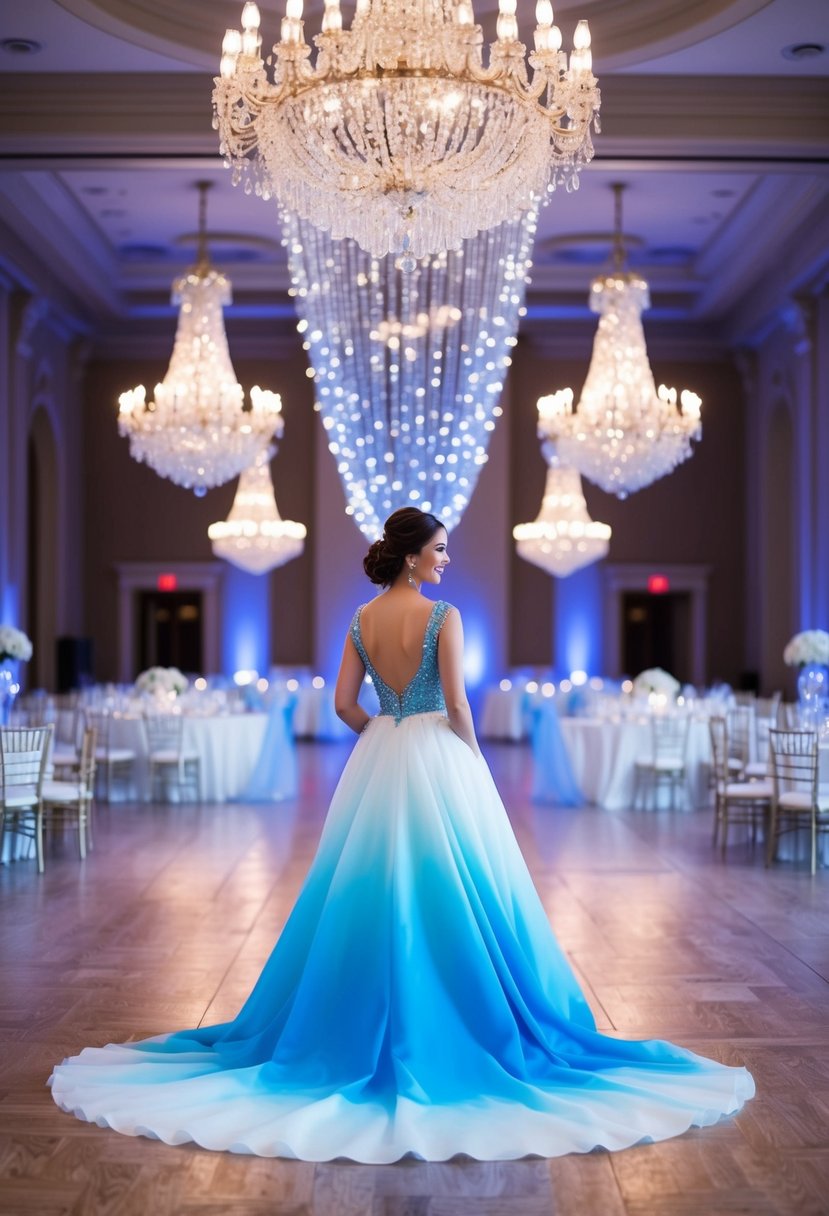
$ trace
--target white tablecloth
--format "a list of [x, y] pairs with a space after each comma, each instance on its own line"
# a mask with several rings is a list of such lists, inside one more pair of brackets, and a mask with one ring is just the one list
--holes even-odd
[[524, 718], [525, 691], [523, 687], [514, 686], [510, 689], [491, 688], [486, 691], [480, 721], [479, 732], [482, 738], [495, 739], [505, 739], [517, 741], [526, 735], [526, 724]]
[[340, 739], [349, 736], [349, 728], [337, 717], [334, 707], [334, 687], [315, 688], [310, 685], [303, 685], [296, 692], [296, 704], [293, 717], [293, 731], [296, 738]]
[[[234, 715], [218, 715], [206, 717], [184, 716], [184, 749], [199, 756], [202, 800], [212, 802], [223, 802], [239, 797], [250, 778], [259, 755], [268, 719], [262, 712]], [[146, 738], [141, 718], [113, 716], [110, 726], [110, 746], [136, 751], [136, 798], [149, 801], [150, 795]], [[112, 793], [117, 797], [123, 797], [122, 783], [118, 782]]]
[[[651, 727], [649, 721], [578, 718], [562, 718], [560, 724], [569, 753], [575, 778], [587, 802], [611, 810], [630, 808], [633, 803], [636, 760], [649, 756], [651, 749]], [[686, 761], [686, 796], [684, 802], [678, 801], [683, 809], [692, 809], [706, 803], [710, 757], [710, 745], [707, 721], [693, 719], [690, 723]]]

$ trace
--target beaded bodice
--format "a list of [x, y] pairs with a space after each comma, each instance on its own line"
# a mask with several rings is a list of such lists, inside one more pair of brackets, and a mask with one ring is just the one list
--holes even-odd
[[364, 605], [358, 608], [351, 623], [350, 632], [353, 641], [377, 692], [381, 716], [392, 716], [398, 725], [403, 718], [417, 714], [433, 712], [445, 712], [446, 708], [439, 677], [437, 658], [438, 635], [452, 605], [438, 600], [433, 606], [424, 635], [421, 661], [417, 671], [401, 693], [388, 686], [376, 670], [363, 645], [360, 627], [360, 618]]

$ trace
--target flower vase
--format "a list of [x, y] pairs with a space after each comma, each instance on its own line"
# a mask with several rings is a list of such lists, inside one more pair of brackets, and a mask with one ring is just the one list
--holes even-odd
[[13, 671], [9, 660], [2, 660], [0, 664], [0, 726], [9, 726], [12, 707], [19, 688], [15, 672]]
[[809, 663], [801, 666], [798, 676], [797, 685], [800, 716], [803, 725], [812, 728], [818, 727], [825, 705], [829, 702], [829, 667], [823, 664]]

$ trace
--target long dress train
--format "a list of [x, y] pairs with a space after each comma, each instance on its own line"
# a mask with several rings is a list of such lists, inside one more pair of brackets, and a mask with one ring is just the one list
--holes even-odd
[[755, 1091], [751, 1076], [662, 1041], [626, 1041], [600, 1034], [568, 963], [556, 943], [485, 762], [454, 734], [445, 716], [437, 669], [438, 635], [449, 606], [439, 600], [432, 610], [418, 673], [400, 696], [384, 684], [364, 649], [357, 610], [351, 634], [380, 696], [381, 711], [359, 738], [337, 786], [314, 861], [293, 911], [250, 997], [234, 1021], [126, 1044], [86, 1049], [56, 1067], [50, 1081], [55, 1101], [68, 1112], [124, 1133], [245, 1153], [320, 1161], [343, 1157], [366, 1163], [389, 1163], [407, 1154], [440, 1161], [462, 1153], [481, 1160], [623, 1148], [644, 1139], [661, 1140], [735, 1112]]

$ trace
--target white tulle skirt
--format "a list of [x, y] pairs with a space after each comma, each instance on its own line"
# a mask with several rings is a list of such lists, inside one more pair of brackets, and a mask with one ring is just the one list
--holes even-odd
[[475, 757], [440, 714], [425, 714], [403, 719], [375, 718], [357, 742], [335, 792], [315, 859], [287, 924], [246, 1003], [234, 1021], [127, 1044], [90, 1047], [56, 1067], [50, 1081], [55, 1101], [66, 1111], [119, 1132], [237, 1152], [320, 1161], [343, 1157], [366, 1163], [387, 1163], [408, 1154], [439, 1161], [459, 1154], [493, 1160], [623, 1148], [643, 1140], [661, 1140], [734, 1113], [755, 1092], [751, 1075], [661, 1041], [627, 1041], [600, 1034], [568, 963], [557, 946], [484, 759]]

